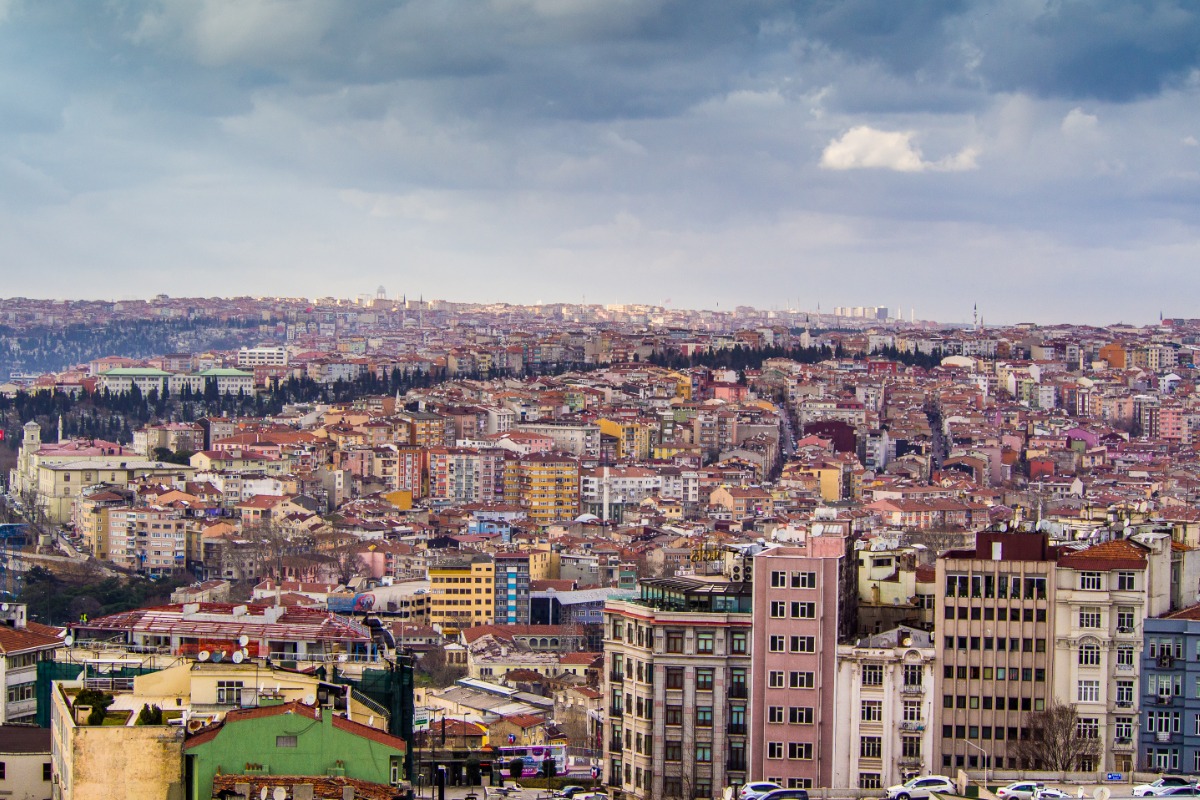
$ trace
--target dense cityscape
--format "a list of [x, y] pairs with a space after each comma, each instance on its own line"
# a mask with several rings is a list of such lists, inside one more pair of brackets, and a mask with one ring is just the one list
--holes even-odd
[[[155, 299], [144, 302], [0, 302], [7, 379], [0, 393], [8, 476], [3, 537], [5, 734], [62, 797], [98, 797], [119, 781], [142, 797], [256, 796], [264, 786], [301, 796], [382, 798], [438, 786], [603, 789], [626, 798], [701, 798], [782, 788], [863, 797], [982, 792], [1022, 778], [1098, 785], [1200, 770], [1191, 652], [1200, 652], [1200, 539], [1197, 376], [1200, 319], [1163, 319], [1152, 325], [987, 325], [943, 326], [886, 308], [694, 311], [657, 306], [485, 305], [389, 298], [384, 289], [355, 299]], [[114, 352], [134, 325], [169, 352]], [[322, 722], [297, 743], [292, 719]]]

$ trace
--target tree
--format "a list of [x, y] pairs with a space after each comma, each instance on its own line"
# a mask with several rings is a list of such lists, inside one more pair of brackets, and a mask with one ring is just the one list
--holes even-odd
[[460, 666], [450, 663], [447, 658], [444, 646], [439, 644], [422, 655], [416, 666], [418, 671], [428, 676], [430, 682], [436, 687], [450, 686], [466, 674], [466, 670]]
[[517, 780], [523, 777], [524, 769], [524, 761], [520, 758], [513, 758], [510, 762], [508, 767], [509, 775], [513, 780]]
[[1044, 710], [1032, 713], [1026, 718], [1028, 735], [1018, 740], [1015, 750], [1017, 757], [1025, 768], [1036, 768], [1059, 772], [1079, 770], [1085, 761], [1090, 761], [1093, 765], [1100, 752], [1100, 742], [1095, 730], [1081, 727], [1075, 706], [1051, 700]]
[[161, 708], [156, 705], [145, 704], [139, 713], [136, 721], [136, 725], [163, 725], [163, 713]]

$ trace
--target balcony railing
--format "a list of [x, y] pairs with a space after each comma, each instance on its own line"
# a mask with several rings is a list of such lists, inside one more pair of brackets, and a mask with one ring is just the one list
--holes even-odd
[[1164, 668], [1169, 669], [1174, 667], [1175, 663], [1175, 657], [1169, 654], [1159, 654], [1156, 658], [1156, 663], [1159, 668]]
[[900, 724], [901, 730], [914, 731], [923, 731], [925, 728], [925, 723], [920, 721], [905, 721]]
[[901, 694], [924, 694], [924, 686], [920, 684], [906, 684], [901, 687]]
[[735, 735], [745, 735], [747, 731], [747, 725], [743, 722], [739, 723], [735, 722], [731, 722], [727, 724], [727, 733]]
[[728, 696], [737, 699], [744, 699], [748, 697], [748, 687], [744, 684], [732, 684], [728, 690]]
[[624, 682], [624, 674], [617, 672], [610, 672], [609, 675], [610, 681], [615, 682]]
[[907, 757], [902, 757], [897, 760], [898, 765], [905, 767], [919, 767], [923, 765], [923, 759], [919, 756], [905, 756]]
[[1131, 738], [1127, 737], [1118, 737], [1114, 739], [1113, 746], [1114, 750], [1126, 751], [1131, 750], [1133, 746]]
[[1154, 703], [1158, 705], [1172, 705], [1174, 701], [1174, 695], [1166, 694], [1160, 694], [1155, 696]]
[[727, 771], [733, 771], [744, 772], [747, 768], [745, 758], [729, 758], [726, 763], [726, 767]]
[[619, 707], [610, 707], [609, 712], [609, 716], [612, 718], [623, 718], [623, 709]]

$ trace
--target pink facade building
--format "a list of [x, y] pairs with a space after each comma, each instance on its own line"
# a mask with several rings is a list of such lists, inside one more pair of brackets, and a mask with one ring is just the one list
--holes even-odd
[[856, 613], [856, 567], [851, 536], [813, 536], [801, 545], [770, 548], [754, 556], [753, 615], [749, 756], [750, 780], [769, 780], [790, 788], [827, 787], [833, 785], [835, 728], [840, 716], [835, 701], [838, 644], [852, 635]]

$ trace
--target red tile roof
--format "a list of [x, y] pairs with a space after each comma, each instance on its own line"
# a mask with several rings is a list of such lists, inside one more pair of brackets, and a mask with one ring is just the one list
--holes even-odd
[[0, 626], [0, 653], [8, 654], [35, 649], [62, 645], [62, 641], [58, 635], [58, 629], [30, 621], [25, 629], [21, 629], [4, 626]]
[[1147, 565], [1146, 548], [1129, 540], [1121, 539], [1098, 544], [1079, 551], [1065, 552], [1060, 555], [1059, 562], [1060, 567], [1080, 570], [1099, 571], [1120, 569], [1135, 570], [1145, 569]]

